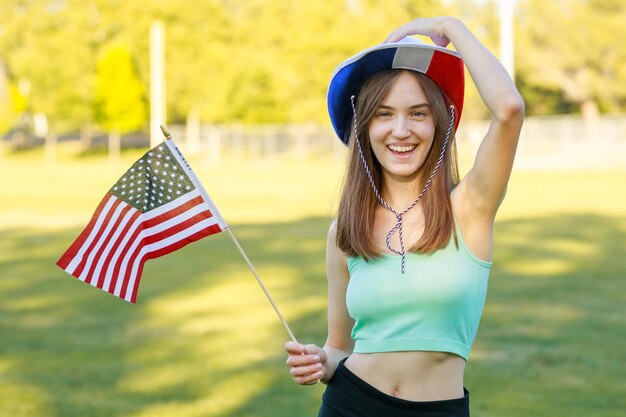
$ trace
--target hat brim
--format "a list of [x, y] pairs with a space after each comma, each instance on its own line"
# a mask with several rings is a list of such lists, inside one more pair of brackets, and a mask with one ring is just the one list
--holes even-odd
[[432, 78], [440, 87], [455, 107], [456, 113], [455, 128], [458, 127], [463, 107], [464, 95], [464, 64], [459, 54], [454, 51], [434, 45], [424, 44], [412, 38], [408, 38], [397, 43], [381, 44], [365, 50], [345, 61], [336, 68], [331, 78], [327, 96], [328, 110], [334, 130], [340, 139], [347, 144], [352, 119], [351, 96], [357, 95], [361, 87], [369, 77], [381, 71], [396, 69], [406, 69], [420, 72]]

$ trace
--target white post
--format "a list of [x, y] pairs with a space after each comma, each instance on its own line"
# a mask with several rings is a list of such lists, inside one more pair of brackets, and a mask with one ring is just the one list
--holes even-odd
[[199, 115], [196, 109], [192, 108], [189, 112], [187, 116], [185, 141], [186, 143], [186, 151], [190, 154], [197, 154], [200, 149], [200, 122]]
[[57, 145], [57, 137], [55, 133], [48, 131], [45, 137], [45, 143], [44, 147], [45, 149], [45, 159], [47, 164], [53, 165], [56, 163]]
[[150, 144], [152, 148], [162, 141], [162, 137], [160, 125], [166, 124], [165, 71], [165, 66], [164, 59], [165, 55], [164, 46], [164, 26], [162, 22], [153, 22], [150, 29]]

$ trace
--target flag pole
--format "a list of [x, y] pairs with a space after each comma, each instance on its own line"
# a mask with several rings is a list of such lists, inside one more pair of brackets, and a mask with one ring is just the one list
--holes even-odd
[[[226, 230], [232, 239], [242, 256], [246, 262], [249, 268], [255, 277], [265, 294], [278, 316], [282, 323], [285, 329], [293, 342], [298, 343], [295, 337], [277, 306], [277, 305], [253, 266], [247, 255], [239, 243], [231, 229], [229, 225]], [[161, 125], [161, 130], [168, 141], [172, 136], [165, 126]]]
[[248, 266], [255, 277], [275, 311], [276, 312], [284, 327], [293, 342], [298, 343], [295, 337], [281, 313], [272, 297], [264, 284], [257, 273], [254, 267], [241, 246], [229, 226], [226, 230], [227, 230], [232, 239], [243, 257], [248, 265]]

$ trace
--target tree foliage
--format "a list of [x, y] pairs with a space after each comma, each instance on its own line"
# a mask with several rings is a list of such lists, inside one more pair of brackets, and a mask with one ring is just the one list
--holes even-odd
[[[7, 86], [15, 86], [25, 80], [32, 88], [25, 99], [27, 113], [45, 113], [56, 132], [74, 131], [97, 122], [108, 129], [115, 118], [129, 116], [123, 112], [104, 113], [103, 101], [127, 100], [147, 126], [145, 91], [149, 91], [149, 27], [156, 19], [164, 22], [166, 30], [166, 88], [168, 122], [181, 122], [192, 112], [207, 122], [279, 123], [284, 122], [327, 122], [325, 104], [326, 88], [333, 69], [343, 59], [384, 39], [390, 30], [414, 17], [446, 13], [458, 15], [497, 56], [498, 23], [496, 0], [476, 1], [393, 0], [326, 0], [322, 2], [282, 0], [147, 0], [141, 1], [103, 0], [2, 0], [0, 14], [0, 61], [4, 63], [5, 73], [0, 109], [7, 109]], [[564, 0], [560, 2], [543, 2], [539, 0], [518, 0], [516, 8], [516, 50], [517, 80], [531, 113], [563, 112], [596, 102], [600, 111], [624, 111], [626, 106], [626, 49], [621, 41], [626, 33], [626, 6], [622, 0]], [[98, 66], [103, 54], [112, 45], [125, 45], [127, 56], [123, 61], [136, 71], [125, 80], [135, 86], [105, 100], [103, 94], [114, 91]], [[484, 115], [478, 94], [469, 87], [465, 117]]]
[[130, 54], [125, 46], [121, 44], [113, 44], [103, 49], [97, 65], [97, 78], [94, 102], [96, 122], [110, 132], [125, 133], [142, 127], [146, 117], [143, 86], [136, 73]]
[[[622, 0], [564, 0], [557, 2], [534, 0], [525, 0], [518, 6], [517, 32], [518, 48], [517, 55], [520, 77], [528, 96], [533, 98], [530, 102], [531, 109], [541, 106], [544, 96], [550, 100], [560, 99], [555, 108], [566, 108], [570, 105], [579, 106], [582, 113], [592, 115], [599, 110], [613, 112], [624, 111], [626, 104], [626, 47], [623, 40], [626, 36], [626, 3]], [[543, 108], [549, 113], [553, 108]]]

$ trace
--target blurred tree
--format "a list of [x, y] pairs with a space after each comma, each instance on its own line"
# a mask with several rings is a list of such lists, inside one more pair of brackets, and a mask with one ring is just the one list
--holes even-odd
[[[97, 109], [102, 122], [102, 89], [96, 101], [98, 55], [107, 45], [124, 44], [144, 93], [149, 85], [149, 26], [156, 18], [166, 23], [166, 81], [169, 122], [183, 122], [190, 114], [206, 122], [327, 122], [325, 102], [327, 84], [334, 67], [345, 58], [385, 38], [390, 30], [414, 17], [448, 13], [460, 16], [484, 43], [497, 55], [499, 26], [496, 0], [451, 1], [419, 0], [327, 0], [323, 2], [280, 0], [249, 0], [238, 2], [223, 0], [145, 0], [141, 2], [113, 0], [2, 0], [0, 16], [0, 54], [6, 67], [5, 86], [0, 102], [7, 103], [6, 85], [15, 86], [22, 80], [29, 82], [28, 112], [46, 114], [55, 132], [73, 131], [94, 124]], [[622, 0], [564, 0], [560, 2], [544, 2], [537, 0], [518, 0], [516, 8], [516, 48], [517, 82], [526, 100], [529, 113], [551, 113], [568, 111], [575, 107], [590, 113], [596, 111], [623, 111], [626, 106], [626, 50], [620, 41], [626, 34], [626, 3]], [[483, 117], [486, 112], [475, 89], [468, 83], [464, 118]], [[141, 125], [146, 125], [148, 115], [142, 101], [143, 120]]]
[[14, 123], [15, 116], [11, 104], [11, 98], [9, 80], [5, 65], [0, 58], [0, 135], [7, 131]]
[[95, 91], [95, 112], [96, 120], [110, 135], [110, 143], [119, 143], [120, 135], [142, 127], [145, 123], [146, 115], [143, 86], [137, 75], [128, 49], [123, 44], [111, 44], [104, 48], [98, 61], [97, 70], [97, 81]]
[[[260, 87], [255, 94], [265, 91], [264, 109], [276, 108], [272, 121], [287, 122], [327, 122], [326, 93], [328, 82], [334, 69], [341, 61], [367, 47], [382, 41], [395, 26], [404, 23], [411, 18], [445, 12], [450, 9], [433, 0], [399, 0], [384, 2], [372, 0], [326, 0], [322, 6], [315, 2], [295, 2], [287, 0], [249, 0], [232, 7], [229, 12], [237, 15], [235, 30], [238, 35], [233, 49], [238, 53], [234, 59], [241, 75], [239, 80], [222, 92], [223, 102], [227, 103], [231, 93], [249, 83], [259, 86], [262, 81], [274, 89], [271, 93]], [[254, 100], [244, 100], [240, 102], [248, 101], [247, 112], [255, 113]], [[250, 119], [261, 116], [253, 115]]]
[[82, 6], [79, 0], [69, 0], [62, 2], [3, 0], [3, 13], [0, 13], [0, 55], [4, 57], [13, 83], [23, 78], [30, 83], [29, 111], [33, 113], [40, 112], [47, 116], [53, 129], [60, 132], [76, 129], [80, 126], [90, 123], [93, 118], [91, 102], [95, 72], [95, 55], [93, 45], [93, 21], [90, 8]]
[[[565, 0], [557, 2], [549, 2], [537, 0], [523, 0], [518, 7], [516, 60], [523, 88], [522, 92], [527, 98], [530, 113], [551, 112], [566, 109], [568, 103], [578, 106], [584, 117], [594, 117], [600, 111], [623, 111], [626, 103], [626, 48], [623, 41], [626, 37], [626, 3], [622, 0]], [[562, 101], [551, 108], [542, 108], [545, 96], [551, 101], [560, 96]]]

